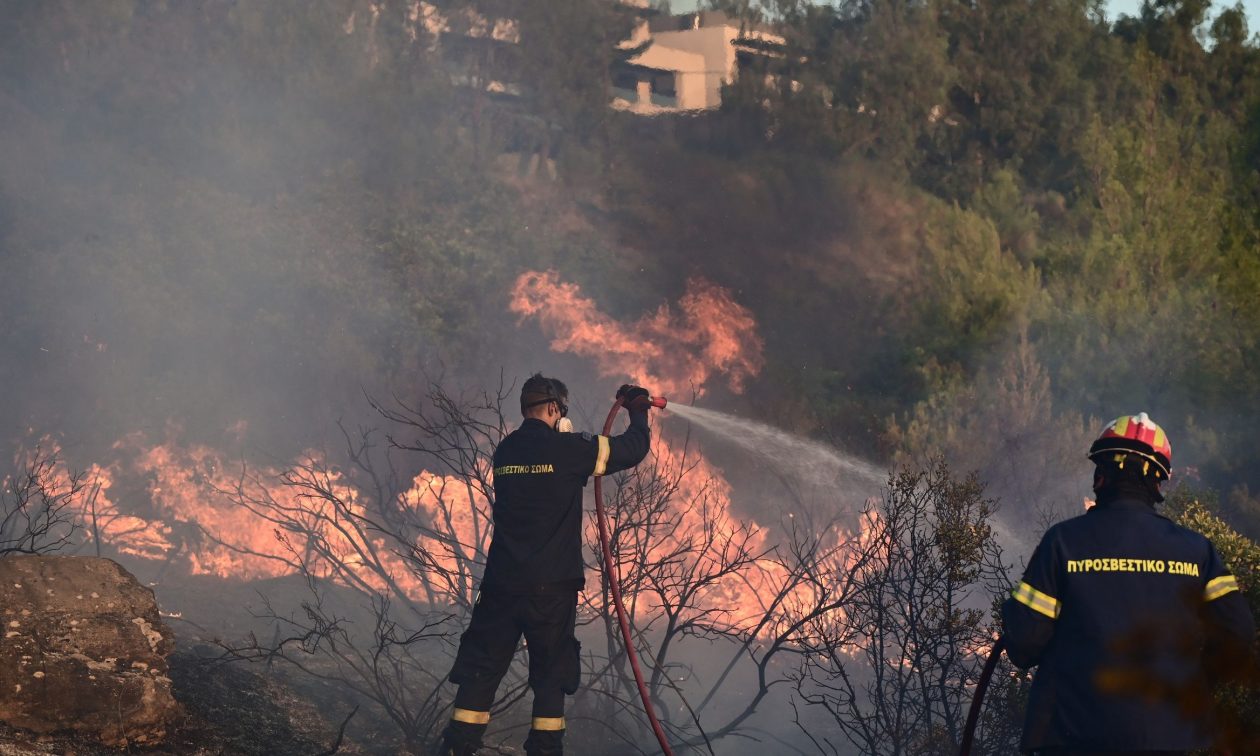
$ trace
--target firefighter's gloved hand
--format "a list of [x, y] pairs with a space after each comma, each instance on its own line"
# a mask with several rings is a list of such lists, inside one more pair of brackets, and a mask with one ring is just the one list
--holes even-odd
[[632, 411], [646, 411], [650, 406], [650, 394], [646, 389], [633, 385], [627, 384], [622, 386], [618, 391], [616, 397], [622, 400], [623, 406]]

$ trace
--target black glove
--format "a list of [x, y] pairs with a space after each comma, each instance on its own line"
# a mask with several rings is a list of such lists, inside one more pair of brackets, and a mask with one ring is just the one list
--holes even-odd
[[650, 406], [650, 394], [646, 389], [634, 385], [626, 384], [621, 386], [616, 395], [616, 398], [621, 399], [623, 404], [627, 409], [636, 411], [641, 410], [647, 410]]

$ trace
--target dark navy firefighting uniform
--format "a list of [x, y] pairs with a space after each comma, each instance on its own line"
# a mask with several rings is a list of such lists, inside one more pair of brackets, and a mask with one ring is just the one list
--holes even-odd
[[637, 465], [648, 453], [650, 437], [646, 408], [630, 412], [630, 426], [622, 435], [610, 437], [558, 432], [540, 420], [531, 418], [502, 440], [494, 454], [494, 531], [479, 595], [468, 630], [463, 634], [450, 680], [460, 685], [448, 737], [470, 743], [480, 741], [498, 685], [510, 666], [520, 636], [525, 637], [529, 660], [529, 682], [534, 694], [533, 726], [525, 747], [528, 753], [558, 753], [564, 728], [564, 695], [574, 693], [579, 685], [580, 645], [574, 636], [577, 595], [584, 585], [583, 534], [583, 490], [589, 477], [614, 473]]
[[1186, 702], [1210, 702], [1203, 658], [1215, 649], [1230, 647], [1242, 656], [1250, 653], [1256, 626], [1234, 577], [1228, 573], [1209, 539], [1158, 515], [1150, 502], [1138, 496], [1120, 495], [1049, 529], [1035, 551], [1019, 586], [1001, 608], [1009, 658], [1022, 669], [1039, 664], [1030, 693], [1021, 749], [1037, 753], [1180, 753], [1211, 744], [1210, 724], [1203, 716], [1191, 714]]

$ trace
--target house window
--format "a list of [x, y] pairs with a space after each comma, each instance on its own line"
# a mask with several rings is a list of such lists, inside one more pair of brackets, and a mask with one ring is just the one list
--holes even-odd
[[653, 94], [671, 97], [676, 97], [676, 79], [674, 71], [655, 74], [652, 79], [652, 90]]
[[613, 72], [611, 81], [614, 98], [633, 103], [638, 101], [637, 85], [638, 79], [633, 71], [622, 69]]
[[664, 107], [677, 107], [676, 76], [674, 72], [665, 72], [652, 75], [651, 83], [651, 99], [653, 104]]

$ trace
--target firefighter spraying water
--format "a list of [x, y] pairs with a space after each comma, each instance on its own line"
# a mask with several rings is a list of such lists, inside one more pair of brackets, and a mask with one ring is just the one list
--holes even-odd
[[444, 733], [440, 753], [444, 756], [472, 756], [480, 747], [498, 686], [509, 667], [521, 635], [525, 636], [529, 657], [529, 684], [533, 692], [533, 720], [524, 748], [529, 756], [558, 756], [563, 752], [565, 696], [575, 693], [579, 685], [580, 646], [574, 635], [578, 593], [584, 585], [582, 551], [582, 492], [587, 480], [634, 467], [646, 457], [650, 443], [647, 409], [664, 404], [639, 386], [623, 385], [618, 392], [614, 411], [624, 404], [630, 416], [630, 426], [619, 436], [574, 434], [567, 420], [568, 389], [561, 381], [536, 374], [525, 382], [520, 397], [523, 425], [503, 439], [493, 454], [495, 500], [493, 506], [494, 532], [478, 597], [468, 629], [462, 637], [450, 680], [459, 685], [451, 720]]

